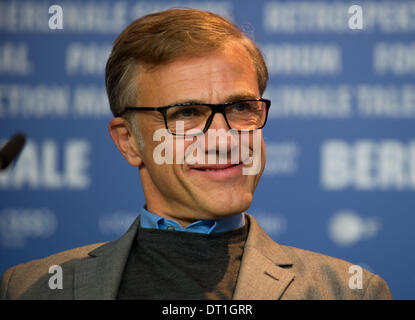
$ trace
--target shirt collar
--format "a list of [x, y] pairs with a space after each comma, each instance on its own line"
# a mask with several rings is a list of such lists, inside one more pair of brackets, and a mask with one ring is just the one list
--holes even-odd
[[145, 205], [141, 207], [140, 213], [141, 211], [140, 226], [142, 228], [148, 228], [162, 230], [168, 230], [183, 231], [207, 234], [215, 233], [224, 232], [236, 229], [242, 227], [245, 223], [245, 218], [243, 213], [219, 219], [211, 220], [199, 220], [192, 223], [184, 228], [177, 222], [171, 219], [164, 218], [147, 210]]

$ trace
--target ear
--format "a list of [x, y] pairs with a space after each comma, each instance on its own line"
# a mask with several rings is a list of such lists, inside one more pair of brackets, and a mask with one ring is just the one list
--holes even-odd
[[128, 121], [120, 117], [116, 117], [111, 120], [109, 124], [109, 132], [112, 139], [119, 150], [125, 158], [130, 165], [138, 167], [143, 164], [141, 153], [139, 149], [138, 144]]

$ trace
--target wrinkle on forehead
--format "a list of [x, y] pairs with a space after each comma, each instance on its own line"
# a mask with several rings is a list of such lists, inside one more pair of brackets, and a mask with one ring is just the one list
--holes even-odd
[[[252, 96], [258, 96], [259, 94], [256, 73], [252, 60], [244, 48], [240, 45], [234, 45], [222, 50], [202, 57], [186, 58], [181, 59], [148, 71], [140, 72], [140, 98], [141, 102], [151, 101], [153, 106], [161, 106], [176, 103], [183, 100], [195, 100], [206, 103], [221, 103], [225, 96], [235, 94], [236, 90], [248, 91], [252, 91]], [[147, 103], [146, 105], [140, 104], [146, 106], [151, 106]]]

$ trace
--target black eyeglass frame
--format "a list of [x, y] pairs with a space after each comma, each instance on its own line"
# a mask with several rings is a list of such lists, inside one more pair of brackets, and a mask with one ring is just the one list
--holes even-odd
[[[159, 107], [148, 107], [126, 106], [123, 111], [117, 114], [116, 117], [120, 117], [126, 112], [131, 110], [140, 111], [156, 111], [160, 112], [163, 116], [165, 124], [165, 127], [170, 134], [178, 136], [186, 136], [189, 134], [178, 134], [174, 133], [168, 128], [167, 121], [167, 110], [173, 107], [188, 106], [206, 106], [212, 109], [212, 113], [208, 118], [205, 125], [204, 129], [201, 133], [193, 134], [191, 135], [198, 135], [203, 134], [207, 131], [210, 126], [214, 116], [217, 113], [221, 113], [224, 117], [229, 129], [238, 132], [249, 132], [262, 129], [265, 125], [267, 121], [270, 105], [271, 107], [271, 101], [268, 99], [261, 98], [259, 99], [246, 99], [240, 100], [219, 104], [192, 103], [187, 103], [177, 104]], [[235, 129], [231, 128], [225, 113], [225, 107], [236, 103], [243, 102], [248, 102], [251, 101], [261, 101], [265, 103], [266, 107], [266, 113], [264, 122], [262, 126], [258, 128], [245, 130], [239, 129]]]

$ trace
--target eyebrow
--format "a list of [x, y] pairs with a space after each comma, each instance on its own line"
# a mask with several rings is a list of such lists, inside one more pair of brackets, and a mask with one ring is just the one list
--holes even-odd
[[[226, 103], [241, 100], [257, 99], [261, 97], [259, 97], [253, 93], [249, 92], [244, 92], [246, 93], [239, 93], [230, 95], [226, 97], [222, 103]], [[211, 104], [205, 102], [201, 100], [193, 99], [186, 99], [182, 100], [178, 100], [168, 105], [187, 104], [199, 104], [203, 105], [204, 104]]]

